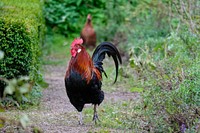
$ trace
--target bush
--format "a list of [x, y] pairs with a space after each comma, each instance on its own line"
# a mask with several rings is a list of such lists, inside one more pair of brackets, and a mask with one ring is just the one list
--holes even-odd
[[[199, 81], [200, 73], [200, 54], [199, 35], [198, 31], [199, 27], [198, 23], [200, 19], [195, 17], [200, 15], [196, 13], [200, 10], [194, 7], [200, 4], [196, 1], [193, 2], [193, 8], [188, 8], [183, 12], [178, 11], [184, 7], [188, 7], [189, 3], [185, 1], [183, 2], [167, 1], [147, 1], [143, 0], [137, 7], [136, 14], [146, 14], [145, 17], [137, 16], [141, 26], [136, 24], [134, 31], [128, 37], [130, 47], [132, 48], [130, 52], [130, 65], [133, 69], [134, 73], [134, 81], [133, 86], [144, 89], [144, 93], [141, 93], [142, 98], [141, 103], [135, 106], [140, 109], [136, 114], [132, 116], [133, 122], [140, 121], [134, 125], [137, 130], [152, 132], [199, 132], [200, 104], [200, 79]], [[165, 18], [161, 19], [155, 19], [159, 17], [154, 11], [162, 9], [161, 12], [157, 12], [157, 13], [168, 12], [169, 15], [165, 14]], [[153, 24], [157, 23], [163, 24], [157, 28]], [[145, 22], [141, 20], [146, 20]]]
[[194, 132], [197, 125], [199, 121], [200, 113], [199, 114], [200, 108], [199, 109], [200, 101], [200, 70], [200, 48], [198, 36], [195, 35], [188, 32], [183, 32], [180, 34], [171, 32], [171, 35], [166, 38], [161, 38], [152, 40], [151, 38], [145, 40], [145, 46], [140, 46], [140, 48], [134, 47], [131, 53], [130, 64], [134, 70], [136, 76], [134, 85], [141, 88], [145, 88], [143, 95], [143, 101], [139, 107], [144, 109], [140, 112], [145, 118], [142, 122], [148, 121], [148, 123], [144, 129], [153, 132], [161, 132], [165, 131], [170, 132]]
[[[1, 11], [0, 18], [0, 50], [4, 51], [4, 59], [0, 61], [0, 76], [9, 79], [23, 75], [30, 76], [31, 81], [33, 84], [38, 81], [41, 80], [40, 76], [38, 72], [40, 61], [39, 63], [40, 49], [44, 35], [45, 29], [43, 17], [42, 8], [43, 3], [39, 0], [27, 0], [23, 1], [19, 0], [12, 1], [2, 0], [0, 3], [0, 13]], [[1, 82], [0, 87], [1, 97], [2, 95], [5, 84]]]

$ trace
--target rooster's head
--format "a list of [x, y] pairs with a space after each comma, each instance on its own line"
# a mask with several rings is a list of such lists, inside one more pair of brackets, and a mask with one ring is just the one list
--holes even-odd
[[92, 19], [91, 15], [89, 14], [88, 13], [87, 20], [89, 21], [93, 20]]
[[78, 38], [74, 40], [71, 45], [71, 53], [72, 57], [74, 57], [78, 54], [76, 53], [80, 53], [83, 47], [82, 45], [83, 43], [83, 39], [79, 38]]

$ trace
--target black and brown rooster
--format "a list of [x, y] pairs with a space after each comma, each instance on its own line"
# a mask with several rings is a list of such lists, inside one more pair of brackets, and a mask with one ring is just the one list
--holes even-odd
[[114, 61], [116, 69], [116, 76], [114, 82], [115, 83], [117, 79], [118, 73], [119, 63], [122, 63], [121, 57], [118, 50], [117, 49], [112, 43], [108, 42], [104, 42], [97, 46], [91, 58], [82, 44], [83, 44], [83, 39], [79, 38], [73, 41], [71, 45], [71, 59], [68, 66], [66, 73], [65, 80], [65, 85], [67, 94], [71, 103], [80, 113], [80, 119], [79, 123], [82, 124], [82, 110], [85, 104], [90, 104], [90, 103], [94, 105], [94, 114], [93, 119], [95, 123], [98, 118], [96, 107], [104, 100], [104, 93], [101, 89], [102, 84], [101, 79], [102, 81], [102, 73], [104, 73], [106, 77], [108, 77], [107, 76], [103, 68], [103, 64], [102, 62], [104, 59], [106, 54], [112, 57]]

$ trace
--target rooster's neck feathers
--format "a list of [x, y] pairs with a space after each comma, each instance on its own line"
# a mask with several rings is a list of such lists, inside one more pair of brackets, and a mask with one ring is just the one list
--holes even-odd
[[85, 24], [86, 28], [88, 26], [89, 27], [93, 27], [92, 24], [92, 20], [91, 19], [87, 19], [86, 23]]
[[66, 74], [66, 76], [69, 76], [70, 75], [70, 71], [75, 71], [81, 75], [83, 79], [84, 79], [89, 83], [92, 78], [94, 73], [96, 74], [98, 79], [101, 80], [101, 74], [94, 66], [92, 60], [90, 56], [86, 51], [85, 49], [81, 49], [81, 51], [75, 56], [77, 57], [72, 57], [70, 61], [68, 70]]

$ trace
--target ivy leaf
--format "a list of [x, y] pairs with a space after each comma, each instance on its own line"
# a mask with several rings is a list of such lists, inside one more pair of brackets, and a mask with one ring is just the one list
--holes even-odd
[[15, 79], [11, 79], [9, 82], [9, 84], [14, 85], [12, 86], [17, 86], [17, 79], [13, 78]]
[[23, 84], [20, 88], [19, 86], [19, 90], [21, 94], [28, 93], [29, 92], [30, 84], [28, 83]]
[[19, 78], [18, 81], [29, 81], [31, 79], [27, 76], [23, 76]]
[[4, 52], [0, 50], [0, 59], [3, 59], [4, 55]]
[[12, 95], [14, 93], [15, 89], [15, 87], [11, 84], [9, 84], [9, 85], [5, 87], [4, 94], [4, 95], [8, 94]]

